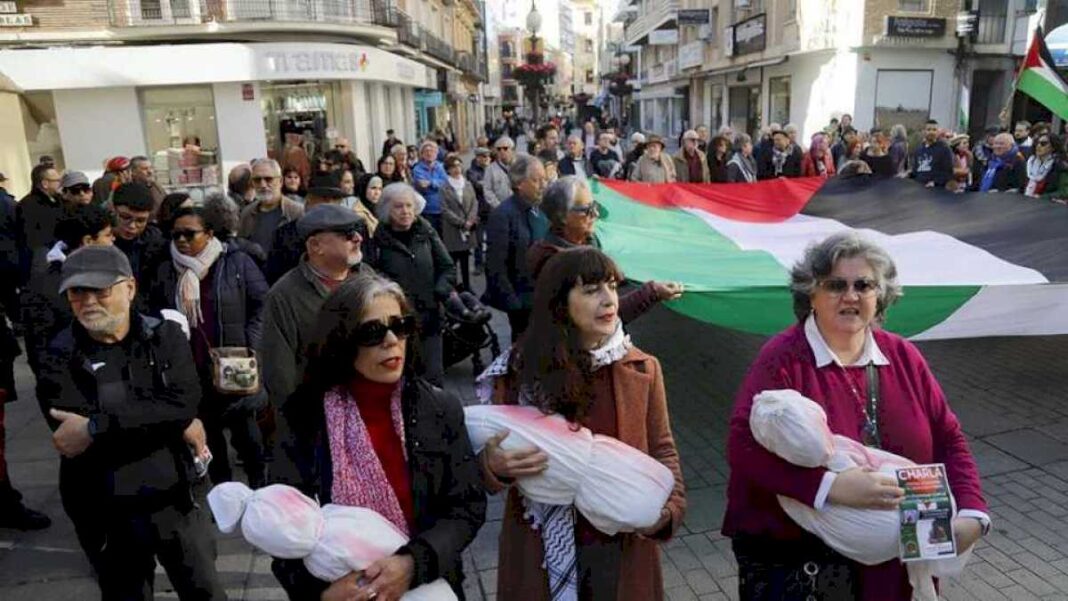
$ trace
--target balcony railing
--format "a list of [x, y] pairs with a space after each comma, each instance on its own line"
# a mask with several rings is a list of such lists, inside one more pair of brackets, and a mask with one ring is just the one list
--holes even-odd
[[978, 22], [978, 28], [977, 32], [976, 43], [981, 44], [1005, 44], [1005, 40], [1006, 28], [1009, 18], [1006, 13], [999, 14], [981, 13]]
[[625, 37], [628, 42], [632, 42], [636, 39], [648, 34], [650, 30], [665, 19], [670, 17], [677, 12], [681, 4], [679, 0], [653, 0], [648, 3], [645, 11], [626, 27]]
[[111, 25], [115, 27], [134, 27], [213, 23], [322, 23], [346, 25], [375, 25], [395, 28], [398, 24], [398, 13], [392, 0], [107, 0]]
[[426, 52], [432, 56], [448, 64], [454, 64], [455, 60], [455, 52], [452, 46], [424, 28], [422, 33], [426, 44]]

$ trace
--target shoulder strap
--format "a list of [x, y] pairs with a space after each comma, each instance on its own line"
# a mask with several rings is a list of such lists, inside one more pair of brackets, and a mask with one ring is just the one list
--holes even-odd
[[873, 362], [869, 362], [866, 367], [867, 377], [867, 423], [864, 444], [876, 448], [880, 448], [880, 433], [878, 420], [879, 386], [879, 379], [878, 370]]

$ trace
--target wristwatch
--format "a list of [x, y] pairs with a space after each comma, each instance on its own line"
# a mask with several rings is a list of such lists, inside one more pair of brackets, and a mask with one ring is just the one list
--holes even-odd
[[95, 438], [98, 432], [98, 426], [96, 416], [89, 416], [87, 423], [87, 431], [90, 437], [95, 440]]

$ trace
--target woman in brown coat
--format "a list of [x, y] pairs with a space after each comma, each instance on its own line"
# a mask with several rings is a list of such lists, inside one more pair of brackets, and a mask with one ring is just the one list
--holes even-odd
[[657, 524], [642, 531], [609, 536], [598, 531], [572, 506], [552, 506], [525, 500], [511, 482], [544, 471], [547, 457], [537, 449], [504, 450], [499, 447], [507, 431], [490, 439], [480, 456], [484, 481], [491, 494], [509, 488], [500, 538], [497, 597], [530, 601], [656, 601], [664, 598], [658, 543], [669, 539], [681, 524], [687, 504], [679, 459], [670, 426], [661, 369], [658, 360], [633, 347], [621, 327], [616, 285], [624, 280], [616, 265], [602, 252], [589, 246], [560, 251], [546, 263], [535, 287], [531, 326], [511, 357], [504, 355], [480, 377], [480, 394], [485, 402], [535, 405], [546, 413], [559, 413], [569, 421], [589, 428], [593, 433], [614, 437], [660, 461], [672, 471], [676, 483]]

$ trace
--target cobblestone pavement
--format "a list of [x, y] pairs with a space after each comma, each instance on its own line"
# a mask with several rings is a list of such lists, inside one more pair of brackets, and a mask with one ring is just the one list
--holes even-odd
[[[994, 530], [980, 545], [962, 580], [942, 587], [945, 600], [995, 600], [1068, 599], [1068, 403], [1068, 337], [1004, 338], [933, 342], [920, 345], [962, 422], [979, 463], [994, 522]], [[727, 419], [734, 391], [761, 343], [762, 338], [698, 324], [659, 307], [630, 327], [635, 343], [662, 360], [672, 417], [688, 488], [689, 512], [680, 535], [664, 547], [664, 576], [669, 600], [713, 600], [736, 599], [737, 575], [728, 540], [718, 533], [724, 506], [727, 469], [724, 453]], [[51, 529], [31, 534], [0, 530], [0, 597], [6, 601], [88, 599], [96, 587], [60, 505], [56, 483], [58, 462], [32, 395], [32, 377], [22, 363], [17, 369], [21, 401], [8, 406], [8, 446], [12, 477], [31, 505], [44, 510], [56, 520]], [[218, 565], [231, 599], [285, 599], [269, 571], [269, 559], [232, 536], [220, 536]], [[501, 499], [491, 499], [488, 522], [465, 555], [468, 600], [495, 601], [496, 542], [500, 527]], [[471, 365], [465, 363], [450, 369], [448, 386], [471, 402]], [[157, 589], [159, 598], [175, 598], [160, 570]], [[504, 343], [508, 338], [506, 321], [499, 316], [494, 321]]]

